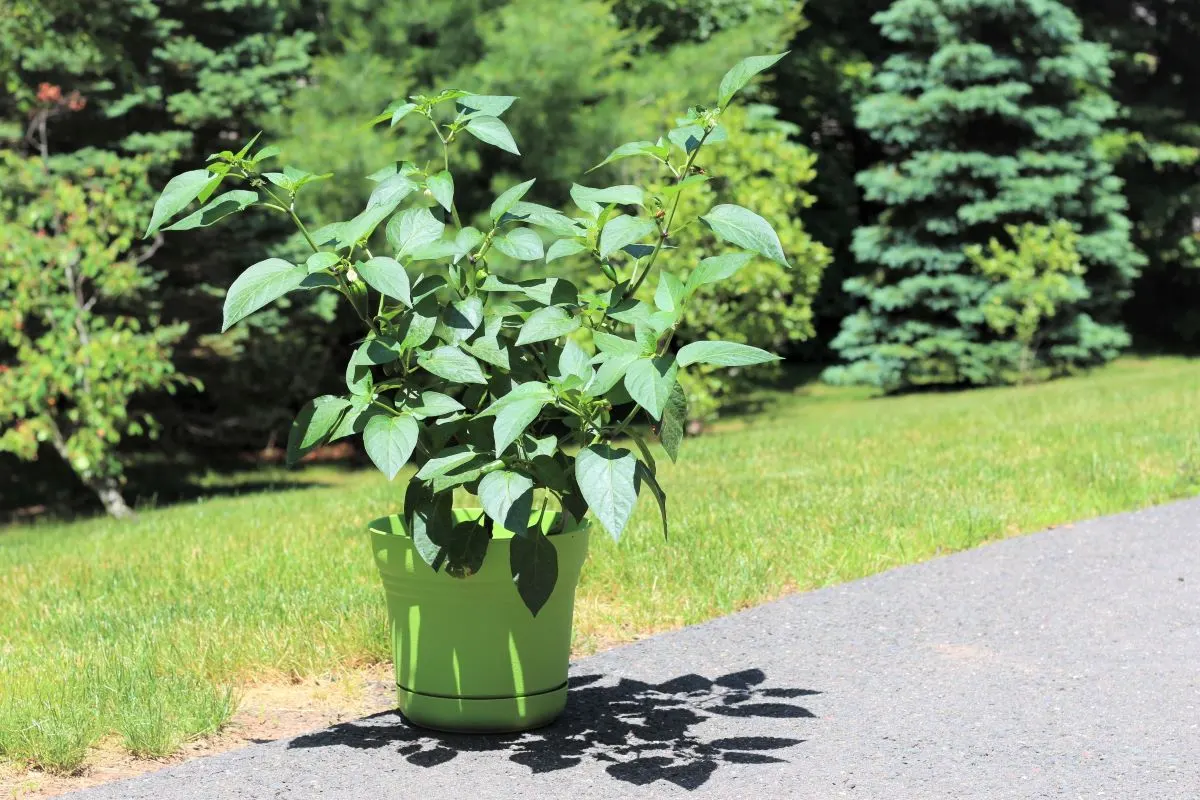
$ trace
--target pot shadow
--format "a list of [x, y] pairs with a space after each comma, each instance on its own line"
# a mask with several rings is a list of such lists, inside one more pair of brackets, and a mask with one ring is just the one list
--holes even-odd
[[[570, 680], [570, 696], [565, 713], [549, 726], [524, 733], [492, 735], [441, 734], [412, 726], [396, 712], [386, 712], [299, 737], [289, 742], [288, 748], [308, 748], [338, 745], [362, 749], [396, 748], [396, 752], [415, 766], [430, 768], [450, 762], [461, 752], [498, 752], [538, 774], [576, 767], [588, 759], [606, 764], [605, 770], [612, 778], [640, 786], [662, 779], [690, 791], [704, 785], [722, 764], [779, 764], [786, 760], [770, 753], [800, 745], [805, 739], [755, 735], [744, 728], [755, 719], [772, 721], [772, 730], [782, 727], [793, 733], [799, 720], [816, 716], [792, 700], [821, 693], [815, 690], [765, 687], [766, 676], [760, 669], [748, 669], [712, 679], [692, 673], [657, 684], [624, 678], [607, 685], [601, 675], [573, 676]], [[718, 737], [708, 738], [696, 727], [717, 719]]]

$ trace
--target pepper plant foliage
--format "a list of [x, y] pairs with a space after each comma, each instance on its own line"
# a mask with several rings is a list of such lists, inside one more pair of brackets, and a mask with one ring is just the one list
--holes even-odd
[[[309, 232], [296, 207], [305, 185], [330, 176], [267, 166], [275, 147], [211, 155], [208, 166], [173, 177], [155, 206], [147, 236], [197, 202], [202, 205], [163, 230], [203, 227], [253, 207], [289, 215], [313, 251], [303, 264], [270, 258], [250, 266], [229, 288], [224, 307], [225, 329], [288, 292], [328, 289], [342, 294], [362, 320], [366, 335], [348, 357], [345, 394], [318, 396], [302, 409], [291, 428], [287, 452], [293, 461], [326, 442], [361, 433], [367, 455], [390, 480], [410, 461], [418, 467], [405, 492], [404, 523], [423, 559], [432, 567], [465, 578], [479, 569], [496, 526], [512, 532], [511, 569], [519, 595], [534, 615], [548, 599], [558, 576], [553, 536], [591, 514], [614, 539], [621, 535], [643, 490], [655, 497], [667, 532], [666, 496], [657, 479], [656, 457], [635, 422], [649, 421], [669, 458], [678, 456], [687, 414], [680, 372], [695, 365], [742, 366], [776, 360], [769, 352], [739, 343], [696, 340], [674, 351], [671, 344], [689, 301], [700, 287], [731, 277], [757, 257], [788, 265], [778, 237], [768, 221], [742, 206], [718, 202], [688, 221], [677, 216], [681, 195], [709, 179], [700, 162], [707, 148], [728, 138], [720, 117], [736, 93], [783, 55], [746, 58], [723, 77], [715, 105], [692, 107], [662, 139], [621, 144], [602, 163], [628, 158], [650, 159], [671, 177], [657, 194], [633, 185], [572, 188], [576, 216], [526, 200], [534, 180], [515, 184], [494, 199], [481, 226], [462, 225], [450, 169], [452, 145], [466, 134], [516, 155], [519, 150], [501, 116], [517, 98], [450, 90], [393, 103], [375, 122], [396, 125], [407, 119], [432, 127], [441, 145], [440, 156], [423, 169], [408, 161], [391, 163], [368, 177], [376, 183], [362, 211], [351, 219]], [[587, 254], [608, 282], [606, 289], [588, 294], [561, 277], [514, 281], [492, 270], [496, 251], [516, 262], [555, 261], [567, 255]], [[686, 280], [663, 272], [651, 299], [641, 289], [680, 228], [700, 221], [730, 250], [698, 254]], [[476, 495], [484, 513], [475, 520], [455, 523], [452, 507], [456, 488]], [[548, 537], [537, 523], [547, 507], [564, 512]], [[386, 252], [372, 252], [373, 232], [385, 231]], [[617, 443], [631, 438], [633, 450]]]

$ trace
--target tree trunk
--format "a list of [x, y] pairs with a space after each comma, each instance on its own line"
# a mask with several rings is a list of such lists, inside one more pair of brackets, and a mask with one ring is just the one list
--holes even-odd
[[112, 478], [98, 478], [88, 482], [88, 486], [96, 493], [104, 506], [107, 513], [114, 518], [125, 519], [135, 516], [134, 512], [127, 504], [122, 495], [116, 480]]

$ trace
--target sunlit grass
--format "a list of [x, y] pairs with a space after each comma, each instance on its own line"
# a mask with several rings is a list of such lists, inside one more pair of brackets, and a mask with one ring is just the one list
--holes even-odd
[[[1032, 387], [874, 399], [817, 386], [780, 399], [774, 408], [685, 443], [680, 465], [659, 459], [671, 505], [673, 539], [664, 545], [653, 502], [644, 502], [620, 545], [596, 535], [578, 599], [576, 650], [580, 653], [656, 631], [710, 618], [785, 593], [847, 580], [1018, 532], [1178, 498], [1200, 491], [1200, 361], [1125, 361], [1096, 375]], [[215, 499], [144, 512], [132, 524], [98, 520], [0, 531], [0, 756], [57, 771], [77, 768], [91, 746], [115, 733], [138, 755], [161, 755], [220, 726], [234, 710], [238, 680], [270, 674], [304, 676], [388, 658], [382, 598], [362, 523], [397, 507], [400, 489], [372, 473], [349, 474], [323, 468], [302, 474], [328, 486]]]

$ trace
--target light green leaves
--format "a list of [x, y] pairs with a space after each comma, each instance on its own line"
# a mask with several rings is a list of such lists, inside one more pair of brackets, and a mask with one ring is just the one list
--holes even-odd
[[551, 244], [545, 254], [546, 263], [550, 263], [558, 259], [583, 252], [587, 249], [586, 245], [577, 239], [559, 239]]
[[735, 252], [703, 259], [688, 277], [685, 288], [687, 294], [691, 294], [701, 286], [717, 282], [733, 276], [754, 258], [754, 254], [745, 252]]
[[457, 99], [457, 104], [463, 112], [470, 114], [480, 114], [498, 117], [510, 107], [517, 97], [513, 96], [492, 96], [468, 94]]
[[307, 271], [311, 274], [323, 271], [332, 267], [339, 262], [340, 258], [336, 253], [325, 251], [314, 253], [307, 258], [305, 264]]
[[387, 178], [376, 185], [369, 198], [365, 210], [354, 218], [346, 222], [339, 233], [338, 247], [349, 247], [362, 240], [368, 238], [378, 225], [394, 211], [407, 196], [417, 189], [417, 184], [404, 174], [398, 173]]
[[556, 549], [552, 541], [539, 530], [531, 528], [524, 534], [513, 537], [510, 546], [510, 567], [518, 593], [525, 605], [535, 617], [551, 596], [558, 577], [558, 562]]
[[502, 528], [513, 533], [522, 534], [528, 529], [532, 512], [533, 492], [533, 482], [527, 476], [507, 470], [498, 470], [487, 474], [480, 480], [478, 495], [485, 513], [490, 517]]
[[330, 395], [324, 395], [309, 402], [301, 410], [293, 422], [289, 432], [286, 455], [287, 463], [293, 465], [309, 452], [326, 442], [351, 404], [347, 399]]
[[297, 266], [278, 258], [271, 258], [254, 264], [242, 273], [229, 288], [224, 303], [222, 332], [226, 331], [235, 323], [287, 293], [299, 287], [308, 275], [308, 270], [304, 265]]
[[683, 300], [685, 296], [685, 288], [683, 284], [674, 274], [663, 271], [660, 275], [659, 282], [656, 288], [655, 297], [655, 304], [661, 311], [676, 312], [682, 312]]
[[355, 269], [367, 284], [382, 294], [400, 301], [411, 308], [412, 303], [410, 282], [404, 267], [394, 259], [383, 256], [376, 256], [367, 261], [355, 265]]
[[602, 331], [594, 331], [593, 340], [600, 352], [610, 354], [630, 354], [636, 356], [647, 355], [642, 345], [635, 341], [630, 340]]
[[579, 328], [582, 323], [579, 317], [571, 314], [556, 305], [539, 309], [531, 314], [521, 327], [516, 343], [519, 346], [541, 341], [551, 340], [570, 333]]
[[484, 313], [482, 302], [478, 296], [471, 296], [456, 302], [444, 309], [438, 324], [434, 331], [447, 345], [458, 345], [465, 341], [476, 331], [483, 320]]
[[731, 204], [721, 204], [714, 207], [701, 218], [719, 238], [733, 245], [759, 254], [784, 266], [789, 266], [780, 241], [772, 226], [762, 217], [740, 206]]
[[658, 231], [657, 225], [653, 219], [635, 217], [624, 215], [619, 215], [609, 220], [601, 233], [599, 247], [600, 258], [606, 258], [613, 253], [628, 245], [639, 242]]
[[675, 381], [679, 366], [671, 356], [660, 356], [655, 358], [642, 358], [635, 361], [629, 368], [624, 380], [624, 386], [633, 400], [656, 420], [660, 419]]
[[546, 384], [534, 381], [530, 381], [519, 385], [495, 401], [486, 409], [478, 417], [494, 416], [493, 431], [495, 443], [495, 451], [498, 457], [520, 436], [532, 421], [536, 419], [545, 405], [553, 400], [553, 392]]
[[669, 149], [660, 143], [656, 144], [646, 141], [639, 141], [631, 142], [621, 145], [615, 149], [600, 163], [588, 170], [590, 172], [612, 162], [626, 158], [641, 155], [653, 157], [659, 160], [664, 160], [669, 153]]
[[680, 446], [684, 437], [688, 414], [686, 394], [681, 384], [676, 382], [672, 388], [665, 406], [659, 428], [659, 436], [661, 444], [673, 462], [677, 461]]
[[756, 75], [770, 68], [790, 52], [786, 51], [780, 54], [749, 57], [742, 60], [727, 72], [722, 78], [718, 93], [718, 107], [725, 108], [729, 103], [734, 95], [744, 87]]
[[214, 198], [208, 203], [196, 211], [164, 229], [176, 231], [193, 229], [199, 227], [207, 227], [234, 213], [238, 213], [254, 203], [259, 199], [255, 192], [243, 190], [233, 190], [224, 193]]
[[480, 453], [472, 447], [466, 446], [455, 446], [441, 451], [432, 457], [418, 470], [416, 477], [421, 480], [430, 480], [443, 475], [479, 457]]
[[534, 231], [528, 228], [516, 228], [496, 237], [493, 241], [493, 246], [503, 254], [520, 261], [532, 261], [542, 258], [544, 253], [542, 240]]
[[736, 366], [745, 366], [779, 360], [779, 357], [761, 349], [743, 344], [715, 341], [701, 341], [690, 343], [682, 347], [677, 354], [678, 364], [683, 367], [698, 363], [729, 367]]
[[419, 425], [412, 416], [405, 414], [395, 416], [384, 414], [371, 418], [366, 424], [363, 435], [363, 445], [370, 459], [390, 481], [408, 461], [416, 446], [419, 434]]
[[417, 108], [416, 104], [410, 102], [401, 104], [395, 108], [391, 115], [390, 122], [390, 127], [394, 127], [411, 112]]
[[573, 200], [580, 209], [594, 216], [598, 215], [602, 206], [613, 204], [644, 206], [644, 191], [639, 187], [631, 185], [621, 185], [600, 189], [591, 188], [576, 184], [572, 184], [570, 194]]
[[394, 249], [396, 259], [401, 259], [411, 255], [424, 246], [436, 241], [440, 238], [445, 228], [444, 224], [435, 218], [428, 208], [421, 207], [406, 209], [392, 217], [386, 228], [386, 234], [389, 245]]
[[448, 381], [460, 383], [486, 384], [486, 379], [477, 361], [454, 346], [447, 345], [428, 351], [423, 351], [418, 354], [417, 362], [425, 370]]
[[184, 209], [204, 191], [209, 182], [219, 180], [220, 176], [214, 175], [206, 169], [189, 171], [173, 177], [164, 188], [153, 209], [150, 222], [143, 238], [151, 236], [168, 220]]
[[436, 202], [448, 212], [452, 210], [454, 194], [454, 181], [451, 173], [444, 170], [427, 178], [426, 186]]
[[516, 155], [521, 155], [507, 127], [502, 121], [494, 116], [473, 116], [465, 125], [465, 130], [480, 140], [484, 142]]
[[505, 213], [511, 210], [516, 203], [524, 196], [535, 183], [535, 179], [531, 179], [525, 182], [515, 185], [506, 190], [493, 201], [490, 208], [490, 216], [493, 222], [498, 222]]
[[603, 444], [594, 444], [580, 450], [575, 459], [575, 476], [581, 492], [590, 509], [614, 540], [618, 540], [633, 512], [637, 499], [636, 476], [637, 460], [629, 450], [624, 448], [612, 448]]

